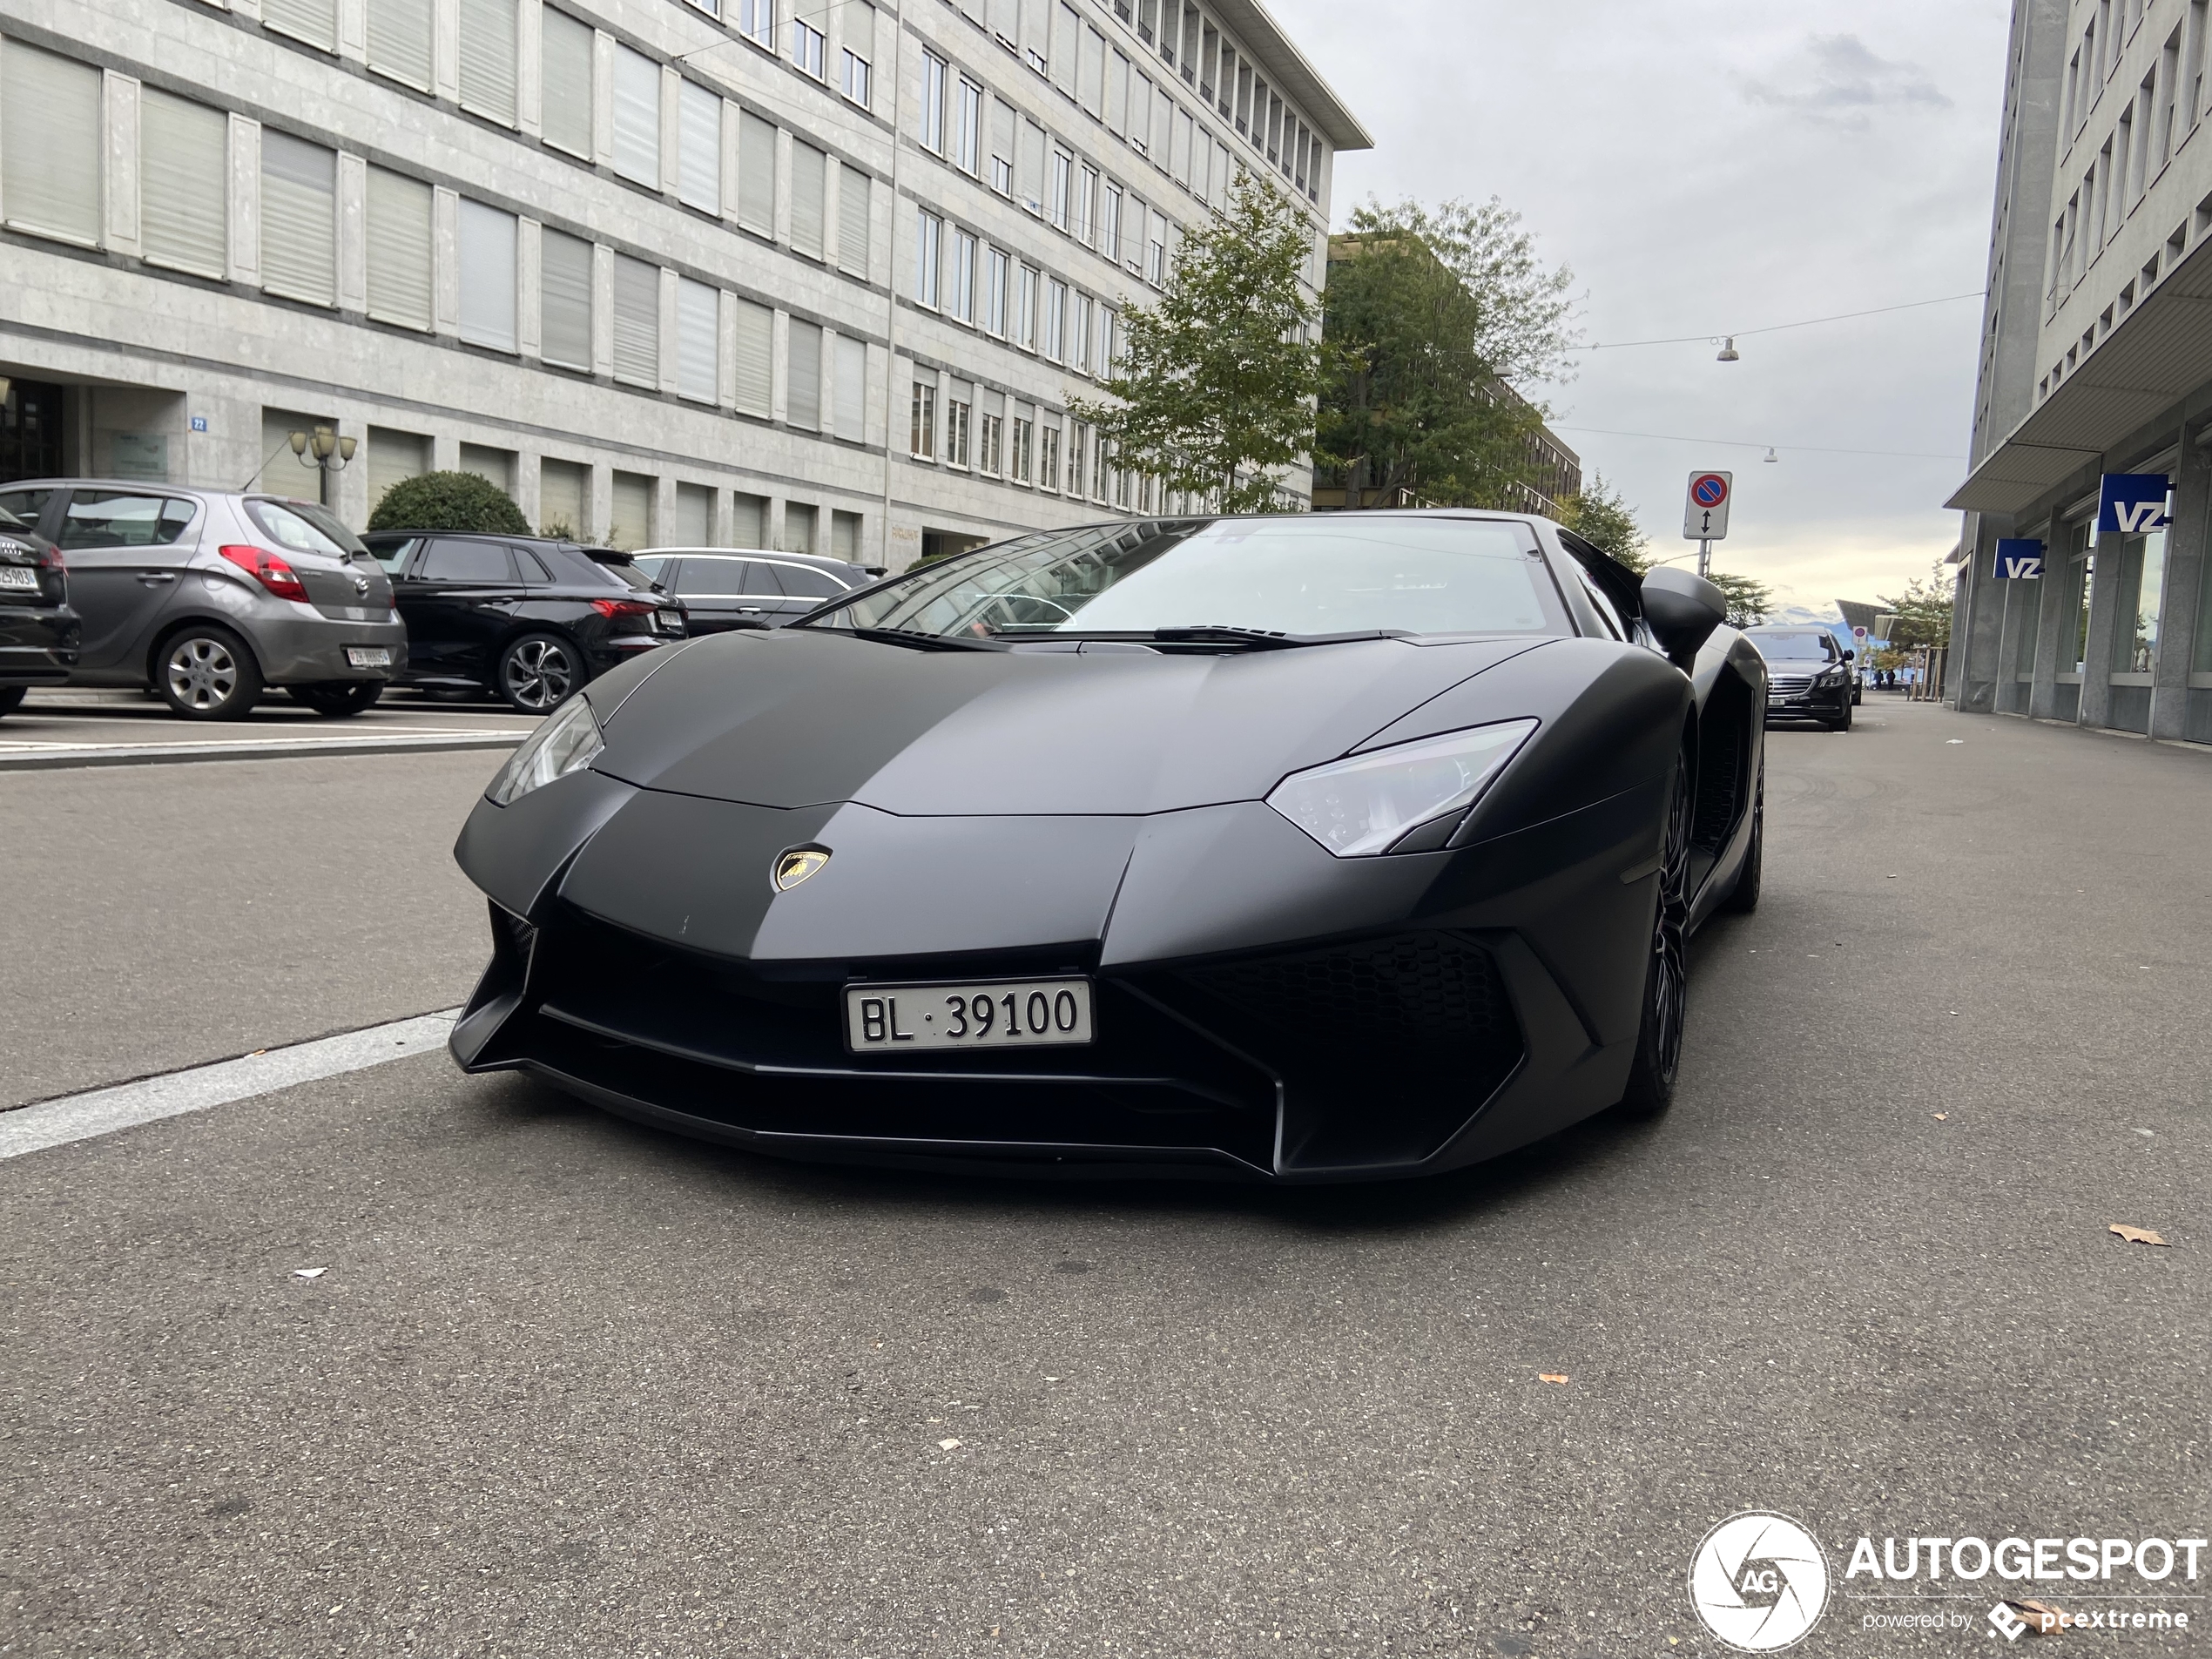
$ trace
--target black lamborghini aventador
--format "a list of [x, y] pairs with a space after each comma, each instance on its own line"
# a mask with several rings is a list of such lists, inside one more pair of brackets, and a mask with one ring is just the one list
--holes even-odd
[[1132, 522], [1028, 536], [928, 564], [837, 600], [792, 627], [703, 637], [612, 671], [558, 709], [499, 772], [462, 830], [456, 857], [489, 900], [494, 957], [451, 1039], [464, 1068], [526, 1069], [617, 1112], [700, 1136], [792, 1155], [969, 1167], [1176, 1172], [1310, 1181], [1426, 1174], [1496, 1155], [1612, 1105], [1653, 1114], [1669, 1103], [1683, 1035], [1686, 938], [1716, 908], [1752, 907], [1760, 883], [1765, 669], [1708, 583], [1664, 569], [1641, 578], [1543, 518], [1447, 511]]

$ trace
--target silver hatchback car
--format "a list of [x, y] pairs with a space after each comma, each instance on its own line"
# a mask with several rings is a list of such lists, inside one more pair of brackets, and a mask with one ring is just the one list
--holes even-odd
[[326, 716], [347, 716], [365, 711], [407, 664], [407, 638], [387, 575], [341, 519], [320, 504], [259, 494], [89, 478], [13, 482], [0, 490], [0, 508], [35, 527], [58, 547], [83, 626], [81, 652], [69, 685], [152, 687], [182, 717], [212, 720], [243, 717], [269, 687], [283, 687], [294, 700]]

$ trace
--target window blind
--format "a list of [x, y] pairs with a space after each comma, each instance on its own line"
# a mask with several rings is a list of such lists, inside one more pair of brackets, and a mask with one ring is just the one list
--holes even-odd
[[660, 273], [657, 266], [618, 253], [614, 258], [612, 295], [613, 371], [617, 378], [657, 388], [659, 378], [659, 343], [658, 332]]
[[336, 51], [337, 0], [264, 0], [261, 17], [265, 24], [329, 51]]
[[733, 350], [735, 377], [735, 405], [740, 411], [762, 416], [770, 415], [772, 404], [772, 312], [768, 307], [740, 299], [736, 301]]
[[1046, 140], [1042, 128], [1025, 120], [1020, 127], [1020, 154], [1018, 158], [1017, 193], [1023, 205], [1034, 212], [1042, 212], [1043, 205]]
[[95, 246], [99, 239], [101, 205], [101, 74], [96, 68], [8, 39], [0, 49], [0, 210], [8, 224]]
[[541, 462], [539, 493], [539, 533], [583, 539], [588, 533], [587, 509], [590, 468], [581, 463], [547, 458]]
[[459, 204], [458, 242], [460, 336], [469, 342], [510, 352], [516, 348], [516, 221], [515, 216], [465, 198]]
[[543, 84], [542, 132], [546, 143], [588, 159], [593, 153], [593, 65], [595, 30], [567, 14], [548, 6], [543, 10], [542, 62]]
[[419, 435], [372, 426], [368, 430], [366, 459], [368, 502], [371, 512], [391, 486], [428, 471], [429, 439]]
[[765, 235], [774, 234], [776, 126], [766, 120], [748, 111], [741, 115], [738, 156], [739, 224]]
[[462, 106], [506, 125], [514, 125], [516, 116], [517, 41], [517, 0], [459, 0], [459, 98]]
[[541, 244], [541, 356], [546, 361], [588, 372], [592, 367], [593, 245], [583, 239], [549, 228], [543, 231]]
[[840, 439], [859, 442], [864, 438], [867, 347], [864, 341], [840, 334], [835, 341], [834, 435]]
[[617, 44], [613, 54], [612, 95], [612, 165], [617, 173], [656, 191], [660, 187], [659, 138], [661, 71], [658, 63], [628, 47]]
[[867, 173], [845, 166], [840, 178], [839, 266], [846, 271], [865, 278], [869, 271], [872, 180]]
[[626, 552], [651, 544], [653, 533], [653, 502], [656, 482], [653, 477], [617, 470], [611, 474], [611, 512], [608, 539], [610, 544]]
[[739, 493], [732, 495], [729, 544], [739, 548], [759, 548], [764, 546], [766, 500], [759, 496]]
[[334, 301], [334, 152], [266, 127], [261, 134], [261, 268], [264, 288], [272, 293], [327, 306]]
[[711, 521], [714, 491], [707, 486], [678, 482], [675, 488], [672, 522], [670, 527], [670, 544], [690, 547], [711, 545]]
[[1072, 98], [1076, 95], [1076, 69], [1082, 32], [1081, 15], [1062, 1], [1058, 6], [1051, 52], [1051, 78], [1060, 90]]
[[792, 149], [792, 191], [791, 245], [797, 251], [819, 257], [822, 254], [825, 237], [826, 185], [827, 158], [824, 152], [805, 144], [794, 143]]
[[373, 318], [428, 331], [433, 325], [433, 189], [426, 183], [379, 168], [369, 167], [367, 180], [367, 310]]
[[819, 326], [793, 320], [789, 326], [789, 351], [787, 380], [786, 421], [792, 426], [817, 429], [820, 424], [820, 402], [822, 330]]
[[677, 389], [682, 397], [712, 405], [718, 395], [719, 341], [718, 293], [711, 286], [689, 279], [678, 278], [677, 297]]
[[367, 61], [371, 68], [421, 90], [429, 91], [432, 82], [432, 0], [367, 0]]
[[140, 230], [143, 256], [149, 261], [219, 279], [226, 275], [227, 246], [227, 118], [225, 113], [150, 87], [144, 87], [140, 110], [141, 204]]
[[721, 210], [720, 158], [723, 102], [719, 96], [692, 81], [680, 82], [678, 112], [678, 194], [680, 200], [698, 209], [718, 216]]

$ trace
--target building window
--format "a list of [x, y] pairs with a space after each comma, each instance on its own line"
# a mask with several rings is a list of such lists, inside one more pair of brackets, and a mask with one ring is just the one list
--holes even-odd
[[791, 42], [792, 62], [801, 71], [818, 80], [826, 78], [826, 37], [822, 32], [801, 20], [793, 18], [792, 27]]
[[1092, 305], [1089, 296], [1078, 293], [1072, 295], [1069, 307], [1067, 359], [1069, 365], [1077, 372], [1089, 374], [1092, 368], [1090, 339]]
[[937, 389], [933, 383], [917, 381], [912, 386], [910, 452], [916, 459], [934, 459], [935, 453], [935, 420]]
[[1083, 493], [1086, 472], [1086, 461], [1089, 430], [1086, 426], [1076, 422], [1069, 430], [1069, 457], [1068, 493], [1079, 496]]
[[773, 312], [768, 307], [743, 299], [734, 300], [733, 361], [735, 378], [735, 407], [740, 411], [764, 418], [772, 413]]
[[835, 339], [835, 368], [833, 420], [835, 436], [857, 442], [863, 440], [866, 397], [867, 346], [862, 340], [840, 334]]
[[946, 409], [944, 459], [948, 465], [966, 469], [968, 466], [971, 409], [969, 401], [950, 398]]
[[843, 50], [841, 85], [844, 97], [864, 108], [871, 103], [871, 65], [868, 60], [859, 56], [848, 47]]
[[423, 91], [432, 89], [432, 5], [429, 0], [368, 0], [366, 9], [366, 62], [372, 70]]
[[[335, 230], [334, 152], [265, 127], [261, 144], [261, 266], [264, 289], [271, 293], [323, 305], [334, 304]], [[98, 202], [96, 174], [91, 202], [96, 212]], [[10, 44], [7, 51], [11, 59], [21, 49]]]
[[1039, 273], [1022, 265], [1018, 270], [1015, 304], [1014, 343], [1024, 350], [1035, 351], [1036, 347], [1036, 319]]
[[980, 174], [983, 97], [981, 89], [964, 77], [959, 80], [953, 160], [961, 170], [975, 176]]
[[1109, 446], [1102, 438], [1094, 442], [1092, 448], [1092, 480], [1090, 494], [1094, 499], [1103, 503], [1109, 498]]
[[1155, 210], [1150, 216], [1150, 236], [1147, 253], [1146, 275], [1148, 280], [1156, 286], [1163, 285], [1166, 276], [1166, 220]]
[[842, 270], [866, 278], [869, 268], [872, 182], [868, 175], [849, 166], [842, 167], [839, 212], [840, 229], [838, 263]]
[[[593, 247], [590, 242], [548, 228], [541, 234], [541, 357], [545, 361], [588, 373], [592, 367]], [[376, 228], [372, 223], [372, 256]]]
[[1002, 416], [986, 413], [981, 417], [976, 469], [984, 474], [995, 476], [1001, 472], [1001, 456]]
[[367, 178], [367, 314], [374, 319], [427, 332], [433, 327], [434, 192], [429, 185], [381, 168], [370, 167]]
[[648, 262], [617, 253], [614, 256], [612, 293], [613, 372], [617, 379], [657, 390], [659, 379], [659, 311], [660, 269]]
[[264, 24], [327, 52], [336, 51], [337, 0], [267, 0], [261, 10]]
[[1086, 165], [1080, 169], [1077, 183], [1074, 218], [1076, 237], [1087, 246], [1092, 245], [1094, 239], [1100, 176], [1096, 170]]
[[1001, 102], [994, 101], [991, 113], [990, 186], [1001, 194], [1010, 196], [1014, 191], [1016, 117], [1012, 107]]
[[1109, 182], [1105, 185], [1101, 203], [1098, 234], [1096, 245], [1109, 259], [1118, 262], [1121, 257], [1121, 231], [1123, 193], [1119, 185]]
[[1006, 289], [1009, 266], [1007, 253], [993, 246], [985, 251], [980, 321], [982, 327], [994, 335], [1004, 335], [1006, 322]]
[[949, 276], [951, 290], [948, 307], [949, 314], [960, 320], [972, 323], [974, 319], [974, 293], [977, 245], [975, 238], [967, 232], [956, 230], [953, 235]]
[[934, 307], [940, 304], [940, 260], [942, 223], [936, 216], [925, 210], [919, 210], [917, 216], [917, 255], [915, 298], [922, 304]]
[[593, 153], [592, 118], [594, 84], [595, 31], [591, 27], [550, 6], [543, 8], [541, 40], [542, 94], [542, 136], [546, 144], [587, 160]]
[[694, 82], [685, 80], [679, 85], [678, 114], [678, 197], [686, 205], [717, 216], [721, 211], [720, 158], [723, 105], [719, 96]]
[[458, 205], [459, 335], [470, 343], [509, 352], [516, 350], [516, 221], [515, 216], [465, 198]]
[[1051, 223], [1064, 233], [1070, 228], [1070, 205], [1073, 159], [1069, 154], [1055, 150], [1052, 156], [1050, 188], [1049, 195], [1049, 216]]
[[1039, 435], [1039, 488], [1058, 494], [1062, 489], [1060, 462], [1060, 428], [1056, 421], [1046, 421]]
[[719, 387], [719, 295], [711, 286], [686, 278], [679, 278], [677, 286], [677, 390], [679, 395], [694, 401], [712, 405], [718, 401]]
[[820, 259], [824, 255], [826, 230], [826, 189], [828, 158], [824, 152], [795, 141], [791, 151], [792, 190], [790, 234], [791, 246], [796, 251]]
[[1063, 334], [1067, 314], [1068, 287], [1056, 279], [1047, 281], [1042, 323], [1042, 355], [1049, 361], [1060, 361], [1063, 354]]
[[948, 65], [941, 60], [925, 51], [923, 64], [920, 138], [925, 148], [940, 154], [944, 153]]
[[516, 0], [460, 0], [458, 10], [458, 99], [464, 108], [511, 127], [516, 120], [518, 28]]
[[739, 33], [759, 44], [773, 51], [773, 0], [738, 0], [738, 26]]
[[1126, 511], [1131, 505], [1131, 475], [1127, 468], [1116, 467], [1113, 469], [1113, 495], [1115, 507]]
[[657, 192], [661, 184], [659, 155], [661, 69], [657, 62], [633, 50], [618, 44], [615, 47], [612, 97], [612, 164], [616, 173]]
[[140, 245], [146, 261], [220, 280], [227, 270], [227, 118], [223, 112], [147, 86], [140, 91]]
[[1026, 484], [1031, 482], [1035, 422], [1029, 420], [1017, 418], [1013, 424], [1013, 453], [1008, 475], [1015, 482]]
[[816, 431], [820, 428], [823, 334], [820, 326], [793, 320], [788, 325], [786, 421], [789, 425]]
[[772, 123], [749, 111], [740, 113], [739, 124], [738, 219], [741, 226], [766, 237], [773, 235], [776, 199], [776, 164], [777, 129]]

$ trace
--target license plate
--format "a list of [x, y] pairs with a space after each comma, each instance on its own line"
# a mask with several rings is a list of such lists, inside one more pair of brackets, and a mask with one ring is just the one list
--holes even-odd
[[1088, 980], [1080, 979], [951, 983], [853, 984], [844, 989], [847, 1049], [853, 1053], [897, 1053], [923, 1049], [981, 1049], [1090, 1043], [1094, 1039], [1092, 988]]
[[346, 653], [349, 666], [355, 668], [388, 668], [392, 660], [390, 649], [381, 647], [347, 647]]
[[40, 587], [37, 570], [21, 566], [0, 565], [0, 589], [37, 592]]

